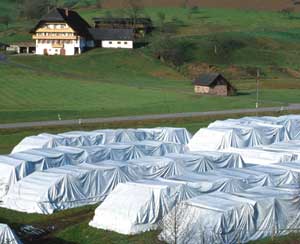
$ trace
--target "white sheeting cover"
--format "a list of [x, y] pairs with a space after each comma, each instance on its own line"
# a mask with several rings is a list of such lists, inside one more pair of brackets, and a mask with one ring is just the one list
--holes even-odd
[[182, 144], [187, 144], [191, 137], [190, 133], [184, 128], [158, 127], [160, 128], [146, 129], [119, 129], [113, 130], [109, 129], [90, 131], [91, 132], [81, 131], [75, 131], [67, 132], [56, 135], [44, 133], [40, 134], [36, 136], [30, 136], [23, 139], [19, 144], [15, 146], [12, 152], [13, 153], [24, 151], [29, 149], [38, 148], [53, 148], [59, 146], [73, 146], [77, 147], [82, 146], [88, 146], [108, 144], [112, 143], [121, 142], [130, 142], [137, 141], [150, 140], [166, 142], [172, 142]]
[[36, 171], [47, 170], [45, 169], [71, 164], [75, 165], [83, 162], [87, 159], [87, 155], [84, 150], [72, 148], [65, 148], [47, 149], [35, 149], [29, 150], [25, 152], [16, 153], [8, 155], [0, 156], [0, 201], [5, 194], [6, 194], [10, 187], [14, 185], [18, 181]]
[[261, 146], [257, 147], [260, 148], [266, 151], [283, 152], [287, 152], [292, 153], [297, 155], [300, 160], [300, 140], [293, 140], [291, 141], [275, 143], [270, 145]]
[[235, 147], [239, 148], [256, 146], [261, 145], [268, 145], [276, 142], [300, 139], [300, 115], [286, 115], [288, 116], [274, 117], [246, 117], [239, 119], [230, 119], [222, 121], [216, 121], [212, 123], [206, 128], [200, 129], [189, 142], [188, 146], [191, 151], [200, 150], [217, 150], [229, 147]]
[[159, 220], [170, 211], [177, 202], [193, 197], [195, 195], [192, 189], [183, 184], [173, 182], [168, 180], [157, 179], [155, 180], [146, 180], [135, 182], [136, 183], [130, 182], [123, 184], [119, 184], [116, 188], [95, 211], [95, 215], [93, 219], [90, 223], [90, 226], [97, 228], [114, 231], [128, 235], [135, 234], [153, 229], [155, 229]]
[[4, 224], [0, 224], [0, 244], [20, 244], [22, 243], [14, 232], [15, 231], [12, 231], [8, 225]]
[[265, 150], [262, 148], [228, 148], [221, 151], [227, 152], [230, 152], [239, 154], [241, 156], [245, 163], [249, 164], [253, 164], [268, 165], [277, 163], [288, 162], [294, 161], [298, 159], [298, 155], [293, 153], [294, 152], [274, 151]]
[[169, 225], [175, 217], [178, 219], [177, 228], [176, 243], [222, 243], [227, 244], [240, 242], [244, 243], [270, 236], [274, 233], [276, 235], [282, 235], [300, 227], [299, 218], [298, 214], [300, 210], [300, 192], [298, 187], [261, 187], [252, 189], [239, 193], [230, 193], [217, 192], [196, 197], [183, 202], [171, 211], [163, 220], [164, 228], [159, 238], [169, 243], [174, 243], [175, 238], [174, 231], [174, 227]]
[[54, 168], [44, 171], [36, 172], [26, 177], [14, 185], [3, 199], [3, 206], [10, 209], [30, 213], [50, 214], [57, 210], [61, 210], [96, 203], [101, 201], [121, 182], [134, 181], [140, 179], [135, 168], [125, 163], [114, 161], [104, 161], [98, 164], [88, 164], [84, 163], [78, 166], [69, 165], [58, 168]]
[[[169, 182], [160, 178], [156, 178], [150, 181], [144, 180], [140, 182], [122, 184], [117, 187], [96, 210], [94, 220], [89, 224], [95, 227], [114, 231], [125, 234], [136, 234], [140, 232], [156, 228], [155, 222], [157, 223], [159, 210], [157, 210], [161, 205], [157, 199], [157, 194], [161, 194], [162, 181], [177, 185], [181, 185], [185, 187], [186, 192], [188, 188], [189, 196], [200, 196], [205, 198], [207, 193], [218, 192], [216, 191], [233, 193], [260, 186], [281, 186], [299, 183], [299, 173], [290, 171], [285, 169], [281, 169], [265, 166], [254, 166], [242, 169], [219, 169], [197, 174], [193, 173], [186, 173], [182, 175], [173, 175], [168, 178]], [[159, 190], [153, 191], [154, 185], [159, 186]], [[167, 212], [162, 212], [161, 218]], [[165, 162], [161, 161], [162, 165]], [[157, 191], [160, 193], [155, 193]]]
[[217, 150], [224, 149], [230, 147], [242, 148], [247, 147], [251, 147], [259, 145], [266, 145], [281, 141], [286, 139], [285, 127], [279, 125], [257, 126], [235, 125], [231, 127], [227, 126], [221, 127], [216, 127], [202, 128], [193, 136], [188, 145], [189, 151], [206, 150]]
[[73, 147], [60, 146], [55, 148], [31, 149], [24, 152], [15, 153], [5, 156], [0, 156], [0, 200], [6, 194], [8, 190], [15, 182], [36, 171], [47, 170], [45, 169], [69, 165], [77, 165], [85, 162], [90, 163], [94, 163], [106, 160], [111, 160], [124, 161], [138, 158], [149, 155], [156, 155], [161, 156], [170, 153], [183, 153], [185, 149], [183, 144], [155, 141], [137, 141], [139, 142], [122, 143], [118, 143], [96, 146], [81, 147], [77, 148]]

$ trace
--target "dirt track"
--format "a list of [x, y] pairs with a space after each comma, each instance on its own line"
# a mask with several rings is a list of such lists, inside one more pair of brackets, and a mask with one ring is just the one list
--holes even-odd
[[[183, 6], [186, 1], [188, 6], [194, 6], [214, 8], [230, 8], [247, 9], [262, 10], [266, 10], [277, 11], [285, 8], [294, 7], [296, 11], [300, 11], [300, 4], [294, 5], [292, 0], [186, 0], [141, 0], [143, 3], [143, 5], [149, 7], [166, 6], [170, 7]], [[120, 8], [124, 7], [128, 4], [128, 0], [106, 0], [103, 4], [105, 8], [113, 8], [115, 7]]]

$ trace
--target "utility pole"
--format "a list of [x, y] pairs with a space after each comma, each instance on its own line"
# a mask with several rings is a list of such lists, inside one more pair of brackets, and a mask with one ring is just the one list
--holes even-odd
[[259, 107], [259, 83], [260, 73], [259, 69], [257, 69], [256, 84], [256, 109], [260, 108]]

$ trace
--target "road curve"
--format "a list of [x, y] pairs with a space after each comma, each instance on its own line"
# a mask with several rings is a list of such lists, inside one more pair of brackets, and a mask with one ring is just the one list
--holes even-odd
[[288, 106], [282, 107], [267, 107], [255, 109], [238, 109], [217, 111], [197, 112], [174, 113], [170, 114], [155, 114], [149, 115], [131, 116], [119, 117], [97, 118], [78, 119], [68, 120], [47, 121], [25, 122], [4, 124], [0, 124], [0, 129], [17, 129], [28, 128], [41, 127], [62, 126], [66, 126], [82, 124], [110, 123], [118, 122], [137, 121], [154, 120], [167, 119], [186, 118], [199, 117], [219, 115], [244, 114], [254, 113], [273, 112], [300, 110], [300, 104], [293, 104]]

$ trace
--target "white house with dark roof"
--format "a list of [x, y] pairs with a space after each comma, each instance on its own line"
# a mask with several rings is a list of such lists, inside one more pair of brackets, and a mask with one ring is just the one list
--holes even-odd
[[94, 41], [89, 31], [90, 26], [77, 12], [73, 11], [67, 9], [55, 8], [41, 19], [31, 32], [36, 43], [36, 55], [74, 55], [82, 53], [84, 51], [94, 47]]
[[134, 30], [132, 29], [104, 29], [92, 28], [91, 27], [90, 32], [97, 45], [103, 48], [119, 48], [132, 49], [134, 46]]

